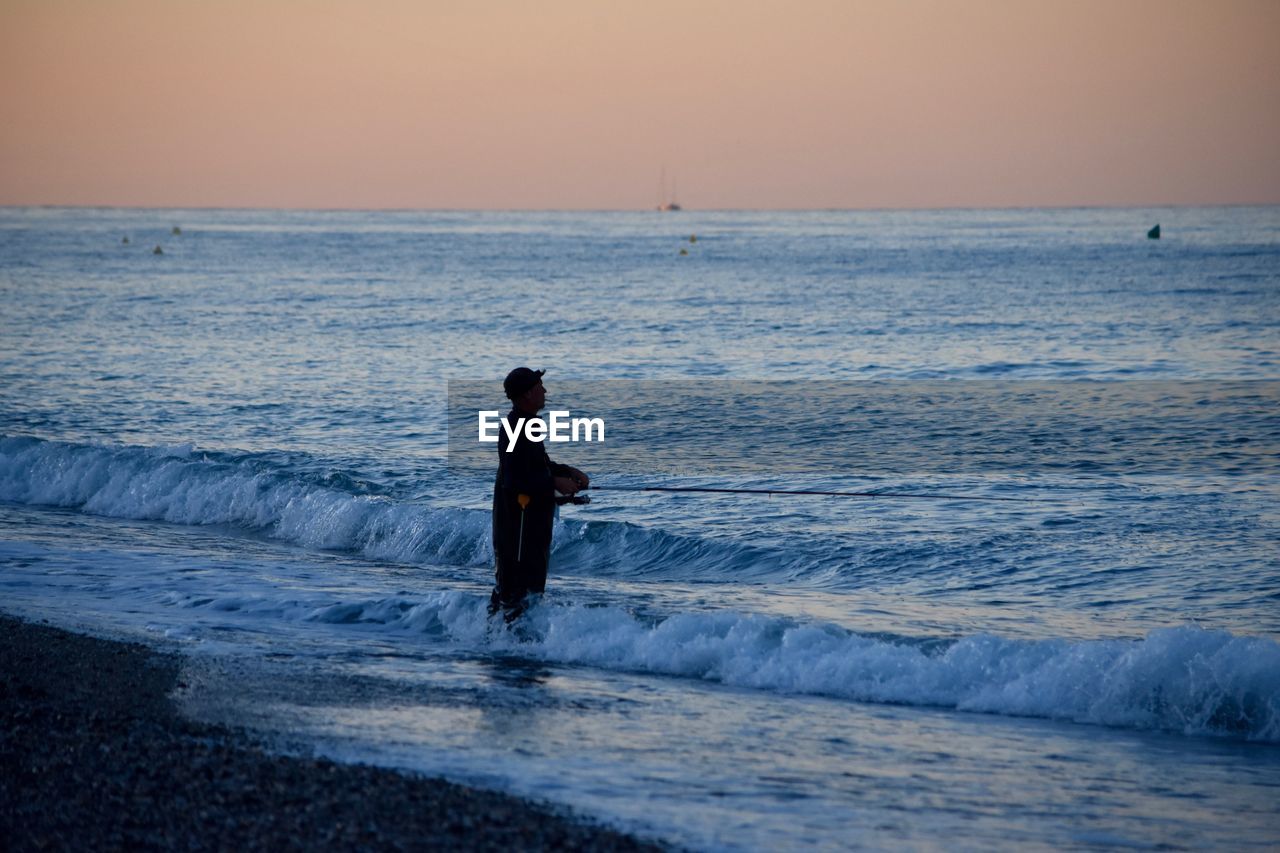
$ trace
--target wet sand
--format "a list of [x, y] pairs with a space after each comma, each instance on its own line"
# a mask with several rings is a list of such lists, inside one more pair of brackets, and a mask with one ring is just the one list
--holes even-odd
[[12, 850], [208, 849], [527, 850], [633, 851], [662, 849], [545, 804], [385, 769], [273, 754], [246, 733], [191, 722], [178, 715], [168, 695], [178, 682], [181, 658], [140, 645], [92, 638], [0, 615], [0, 845]]

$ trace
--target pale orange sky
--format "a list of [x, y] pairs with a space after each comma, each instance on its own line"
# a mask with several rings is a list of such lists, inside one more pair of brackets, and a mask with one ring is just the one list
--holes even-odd
[[1280, 203], [1280, 0], [723, 0], [361, 0], [0, 0], [0, 204], [345, 208], [644, 209], [657, 203], [660, 168], [678, 180], [679, 200], [690, 208], [822, 208]]

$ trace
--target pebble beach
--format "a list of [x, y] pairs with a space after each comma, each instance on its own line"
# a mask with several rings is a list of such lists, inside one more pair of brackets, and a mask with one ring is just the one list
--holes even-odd
[[332, 761], [274, 754], [245, 733], [191, 722], [177, 714], [168, 694], [180, 683], [181, 658], [142, 645], [108, 641], [0, 615], [0, 836], [8, 850], [237, 850], [268, 849], [640, 851], [661, 849], [606, 828], [578, 820], [564, 811], [511, 796], [373, 767], [336, 764]]

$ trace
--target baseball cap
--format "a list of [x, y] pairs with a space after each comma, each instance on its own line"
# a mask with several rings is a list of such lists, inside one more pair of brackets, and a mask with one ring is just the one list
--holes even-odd
[[508, 398], [514, 400], [538, 384], [545, 372], [544, 370], [533, 370], [527, 367], [518, 367], [509, 372], [503, 383], [505, 393]]

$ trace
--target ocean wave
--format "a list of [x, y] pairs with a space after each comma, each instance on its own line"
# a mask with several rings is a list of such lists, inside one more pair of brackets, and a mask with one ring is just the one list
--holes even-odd
[[[514, 654], [556, 662], [694, 678], [770, 691], [1068, 720], [1280, 742], [1280, 643], [1189, 627], [1155, 631], [1137, 641], [1017, 640], [982, 634], [927, 643], [858, 634], [832, 625], [727, 611], [702, 611], [647, 617], [616, 606], [549, 599], [534, 607], [513, 633], [495, 625], [485, 611], [486, 596], [462, 590], [372, 600], [288, 599], [243, 589], [230, 596], [174, 594], [163, 604], [268, 618], [413, 631], [481, 653]], [[0, 500], [71, 508], [107, 516], [199, 525], [229, 524], [309, 547], [348, 550], [381, 560], [481, 566], [490, 562], [488, 511], [426, 506], [319, 484], [336, 480], [294, 474], [256, 457], [204, 454], [188, 446], [152, 448], [81, 445], [29, 438], [1, 438], [0, 443]], [[790, 572], [781, 554], [753, 546], [686, 537], [623, 522], [566, 523], [558, 535], [557, 558], [584, 574], [677, 572], [680, 578]]]
[[531, 637], [515, 641], [512, 648], [551, 660], [706, 679], [734, 686], [875, 702], [946, 707], [961, 710], [1280, 742], [1280, 642], [1188, 627], [1155, 630], [1139, 640], [1080, 641], [1007, 639], [980, 633], [949, 644], [886, 641], [826, 625], [793, 623], [769, 617], [731, 613], [678, 614], [651, 625], [617, 609], [549, 606], [531, 612]]
[[0, 438], [0, 499], [23, 504], [71, 508], [106, 517], [161, 521], [190, 525], [229, 525], [311, 548], [350, 551], [375, 559], [412, 563], [429, 560], [449, 565], [482, 565], [492, 560], [488, 512], [399, 502], [382, 495], [361, 494], [341, 488], [344, 477], [323, 476], [324, 484], [265, 465], [255, 458], [216, 457], [197, 453], [190, 447], [102, 447], [20, 437]]
[[452, 589], [422, 596], [322, 603], [272, 600], [208, 599], [171, 603], [327, 624], [373, 626], [375, 630], [424, 635], [474, 653], [512, 655], [558, 663], [682, 677], [783, 694], [817, 695], [857, 701], [917, 706], [1280, 743], [1280, 642], [1187, 626], [1155, 630], [1138, 639], [1092, 640], [1021, 640], [980, 633], [953, 640], [896, 639], [855, 633], [833, 625], [728, 611], [688, 612], [657, 618], [638, 615], [616, 606], [592, 606], [571, 602], [540, 601], [511, 627], [488, 615], [486, 596]]
[[[71, 508], [100, 516], [196, 525], [227, 525], [309, 548], [344, 551], [391, 563], [484, 566], [493, 563], [489, 511], [403, 501], [359, 488], [352, 477], [333, 472], [300, 474], [266, 462], [258, 455], [204, 454], [189, 445], [154, 447], [84, 445], [25, 437], [0, 437], [0, 500], [32, 505]], [[553, 551], [557, 563], [571, 573], [604, 576], [654, 577], [674, 573], [683, 577], [708, 578], [731, 574], [736, 579], [766, 577], [793, 570], [805, 559], [750, 545], [680, 535], [623, 522], [560, 520]]]

